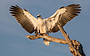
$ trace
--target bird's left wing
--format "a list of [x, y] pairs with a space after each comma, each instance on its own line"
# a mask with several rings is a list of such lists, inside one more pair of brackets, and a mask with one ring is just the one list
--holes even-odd
[[27, 32], [32, 33], [33, 33], [37, 26], [37, 20], [33, 15], [32, 17], [32, 13], [31, 15], [27, 10], [23, 9], [16, 5], [17, 6], [11, 6], [10, 8], [10, 12], [12, 15], [12, 17], [13, 15], [16, 19]]
[[79, 4], [72, 4], [64, 7], [62, 7], [55, 12], [52, 16], [47, 19], [45, 19], [48, 30], [48, 32], [57, 32], [59, 30], [57, 24], [58, 23], [61, 25], [59, 26], [64, 26], [67, 22], [71, 20], [76, 16], [78, 16], [78, 13], [80, 13], [80, 9], [81, 11], [80, 6]]

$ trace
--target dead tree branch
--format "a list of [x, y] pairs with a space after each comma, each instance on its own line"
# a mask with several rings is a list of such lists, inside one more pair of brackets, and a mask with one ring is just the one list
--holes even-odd
[[62, 44], [68, 44], [70, 50], [73, 55], [74, 56], [85, 56], [85, 54], [84, 54], [82, 45], [80, 44], [81, 43], [75, 40], [71, 40], [63, 28], [64, 27], [62, 27], [58, 25], [59, 28], [61, 33], [62, 33], [65, 38], [65, 40], [63, 39], [52, 37], [47, 35], [43, 36], [39, 35], [38, 36], [30, 35], [25, 36], [31, 40], [40, 39], [38, 38], [43, 38], [51, 42], [54, 42]]
[[52, 42], [54, 42], [62, 44], [68, 44], [66, 40], [62, 39], [49, 36], [39, 36], [27, 35], [26, 37], [32, 40], [34, 40], [40, 38], [44, 38], [49, 41]]
[[59, 28], [61, 33], [62, 33], [65, 38], [65, 39], [68, 43], [69, 48], [71, 52], [73, 55], [74, 56], [85, 56], [84, 51], [83, 53], [83, 49], [81, 45], [78, 41], [75, 40], [71, 41], [71, 40], [63, 28], [63, 26], [62, 28], [59, 24], [58, 27]]

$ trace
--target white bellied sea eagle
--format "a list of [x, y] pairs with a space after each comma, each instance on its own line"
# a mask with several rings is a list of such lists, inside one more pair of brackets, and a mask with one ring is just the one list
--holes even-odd
[[[16, 19], [27, 32], [31, 33], [35, 32], [37, 36], [38, 35], [44, 35], [52, 32], [56, 32], [60, 30], [59, 29], [57, 25], [59, 24], [59, 25], [63, 27], [67, 22], [71, 20], [76, 16], [78, 16], [78, 12], [79, 14], [81, 10], [80, 8], [80, 4], [73, 4], [66, 6], [64, 8], [64, 6], [60, 8], [51, 16], [45, 19], [44, 20], [40, 14], [36, 16], [38, 17], [36, 19], [34, 16], [33, 17], [31, 13], [30, 13], [25, 9], [23, 9], [16, 5], [15, 6], [11, 6], [10, 8], [10, 12], [12, 15], [12, 17], [13, 15]], [[44, 44], [48, 45], [50, 44], [46, 44], [49, 43], [48, 41], [44, 39], [46, 42], [48, 42]]]

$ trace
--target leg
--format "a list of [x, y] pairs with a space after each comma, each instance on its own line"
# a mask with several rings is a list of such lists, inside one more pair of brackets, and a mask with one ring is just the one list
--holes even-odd
[[35, 32], [35, 36], [40, 36], [36, 30]]

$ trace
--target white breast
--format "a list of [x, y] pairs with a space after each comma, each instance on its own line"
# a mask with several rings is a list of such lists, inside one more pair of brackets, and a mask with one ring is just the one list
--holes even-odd
[[40, 18], [38, 18], [38, 24], [37, 29], [38, 33], [41, 33], [42, 34], [47, 32], [46, 26], [44, 20]]

